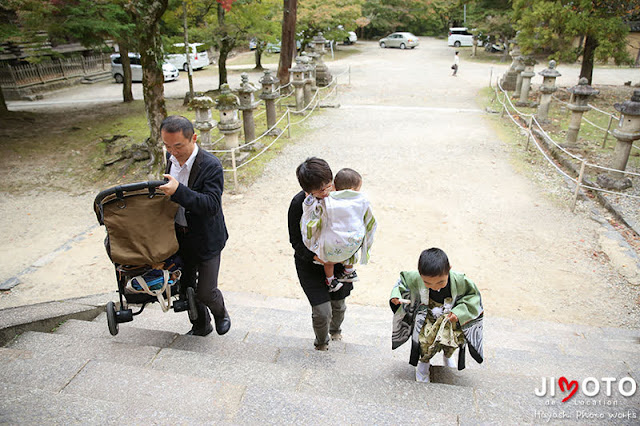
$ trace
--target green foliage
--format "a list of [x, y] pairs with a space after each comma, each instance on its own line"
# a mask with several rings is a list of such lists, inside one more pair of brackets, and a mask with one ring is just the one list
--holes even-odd
[[613, 58], [617, 64], [631, 62], [625, 47], [628, 26], [623, 21], [638, 9], [638, 1], [631, 0], [515, 0], [513, 6], [519, 32], [517, 40], [524, 54], [544, 54], [550, 59], [574, 62], [583, 52], [582, 44], [576, 47], [574, 41], [585, 36], [593, 37], [597, 42], [596, 59], [602, 61]]
[[347, 37], [347, 31], [355, 30], [357, 26], [356, 20], [362, 16], [362, 8], [363, 0], [306, 0], [298, 2], [296, 32], [303, 32], [305, 41], [310, 39], [319, 32], [322, 32], [326, 39], [343, 40]]
[[398, 31], [408, 31], [420, 35], [442, 35], [446, 34], [455, 17], [462, 21], [463, 13], [463, 2], [459, 0], [367, 0], [363, 7], [363, 15], [372, 21], [366, 29], [370, 37], [386, 35], [391, 32]]

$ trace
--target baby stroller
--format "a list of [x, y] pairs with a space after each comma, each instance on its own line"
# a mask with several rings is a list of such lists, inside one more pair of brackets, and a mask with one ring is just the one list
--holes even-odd
[[[174, 220], [178, 205], [156, 188], [166, 183], [163, 181], [149, 181], [118, 186], [101, 191], [95, 198], [94, 209], [99, 223], [105, 226], [107, 233], [105, 244], [107, 252], [114, 265], [118, 284], [119, 306], [110, 301], [106, 307], [108, 327], [111, 335], [118, 335], [119, 324], [133, 321], [133, 316], [140, 314], [148, 303], [159, 302], [164, 313], [173, 307], [174, 312], [187, 311], [192, 321], [197, 319], [197, 313], [194, 287], [187, 287], [185, 292], [180, 290], [181, 261], [177, 255], [178, 245], [174, 225]], [[136, 312], [129, 308], [128, 304], [139, 305], [140, 309]]]

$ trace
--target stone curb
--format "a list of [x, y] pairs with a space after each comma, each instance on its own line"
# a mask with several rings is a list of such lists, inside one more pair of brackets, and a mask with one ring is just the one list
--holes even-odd
[[30, 331], [49, 332], [66, 320], [75, 319], [88, 321], [92, 320], [105, 310], [105, 306], [113, 297], [113, 293], [104, 294], [36, 304], [10, 308], [0, 310], [0, 347], [5, 345], [24, 332]]

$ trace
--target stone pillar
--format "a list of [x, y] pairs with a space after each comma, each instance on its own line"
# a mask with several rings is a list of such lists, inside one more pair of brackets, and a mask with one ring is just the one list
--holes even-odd
[[293, 77], [292, 80], [292, 84], [295, 88], [296, 110], [299, 111], [303, 110], [305, 106], [304, 92], [305, 80], [304, 76], [305, 70], [299, 65], [301, 64], [297, 64], [289, 70]]
[[520, 97], [523, 79], [522, 73], [525, 69], [525, 65], [524, 63], [525, 57], [521, 56], [516, 58], [516, 62], [515, 71], [517, 74], [514, 95], [514, 97], [518, 98]]
[[199, 136], [199, 143], [204, 149], [211, 147], [211, 138], [210, 131], [218, 124], [212, 118], [211, 108], [215, 106], [214, 102], [209, 96], [199, 96], [192, 99], [189, 104], [189, 107], [195, 109], [196, 116], [194, 126], [200, 133]]
[[320, 33], [314, 37], [312, 42], [314, 47], [314, 52], [319, 55], [316, 61], [316, 83], [318, 87], [325, 87], [329, 85], [332, 80], [332, 76], [328, 68], [324, 63], [322, 57], [326, 53], [325, 48], [325, 43], [326, 41], [321, 31]]
[[247, 73], [242, 73], [241, 76], [242, 81], [241, 86], [238, 90], [238, 93], [240, 101], [240, 106], [239, 108], [242, 112], [244, 133], [245, 137], [245, 143], [251, 142], [256, 138], [255, 133], [255, 126], [253, 114], [254, 109], [260, 104], [254, 101], [254, 93], [259, 89], [249, 82], [249, 78]]
[[471, 56], [474, 57], [475, 57], [477, 53], [478, 41], [477, 37], [475, 34], [472, 39], [472, 43], [473, 47], [472, 48], [472, 52]]
[[583, 113], [590, 110], [588, 103], [589, 98], [600, 92], [588, 85], [588, 80], [584, 77], [579, 80], [578, 85], [571, 88], [568, 91], [573, 94], [574, 103], [568, 105], [568, 107], [572, 112], [572, 114], [567, 134], [567, 143], [570, 145], [575, 145], [577, 141], [577, 137], [579, 132]]
[[555, 85], [556, 78], [562, 75], [556, 70], [556, 62], [552, 59], [549, 63], [549, 67], [538, 73], [539, 75], [543, 76], [543, 83], [540, 89], [541, 94], [542, 92], [540, 104], [537, 111], [536, 117], [540, 122], [544, 123], [548, 122], [548, 113], [552, 95], [557, 89]]
[[503, 89], [507, 91], [514, 91], [516, 87], [517, 78], [520, 73], [516, 71], [516, 67], [518, 64], [518, 59], [521, 55], [519, 47], [515, 40], [509, 40], [508, 43], [513, 45], [513, 47], [509, 53], [512, 58], [512, 63], [507, 71], [500, 80], [500, 84]]
[[[640, 139], [640, 89], [636, 89], [629, 101], [614, 104], [614, 108], [622, 114], [619, 122], [617, 128], [613, 130], [613, 136], [618, 140], [614, 151], [614, 159], [612, 168], [623, 171], [625, 170], [632, 147], [633, 142]], [[614, 173], [615, 178], [621, 178], [625, 175], [621, 173]]]
[[531, 78], [535, 76], [534, 67], [537, 62], [535, 59], [528, 57], [523, 61], [525, 66], [524, 70], [521, 74], [522, 78], [522, 83], [520, 95], [520, 100], [515, 104], [518, 106], [532, 106], [532, 104], [528, 99], [530, 89], [531, 85]]
[[303, 55], [298, 55], [295, 59], [297, 66], [299, 65], [304, 71], [304, 84], [303, 88], [304, 98], [304, 102], [305, 106], [311, 102], [312, 94], [312, 88], [311, 68], [309, 64], [310, 58]]
[[220, 122], [218, 123], [218, 127], [221, 133], [223, 133], [225, 140], [225, 146], [228, 150], [239, 146], [238, 141], [241, 128], [241, 123], [238, 117], [238, 109], [240, 105], [239, 99], [231, 91], [228, 84], [223, 84], [221, 87], [221, 93], [216, 99], [216, 107], [220, 112]]
[[303, 55], [305, 55], [310, 58], [309, 67], [310, 65], [311, 87], [312, 92], [313, 92], [317, 91], [316, 70], [317, 62], [319, 55], [316, 53], [312, 51], [313, 52], [303, 52]]
[[[275, 100], [279, 98], [279, 94], [278, 89], [279, 81], [276, 77], [272, 75], [270, 70], [265, 70], [263, 77], [259, 80], [262, 85], [262, 91], [259, 97], [265, 101], [267, 121], [268, 130], [275, 126], [277, 120], [275, 104]], [[282, 132], [279, 128], [274, 128], [267, 133], [271, 136], [278, 136]]]

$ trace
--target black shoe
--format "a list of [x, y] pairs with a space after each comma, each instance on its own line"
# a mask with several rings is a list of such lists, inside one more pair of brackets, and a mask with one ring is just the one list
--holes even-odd
[[328, 292], [334, 292], [339, 290], [343, 285], [343, 283], [334, 278], [330, 283], [327, 280], [326, 282], [329, 288]]
[[210, 322], [203, 328], [199, 328], [193, 327], [190, 331], [186, 333], [187, 335], [200, 336], [206, 336], [212, 332], [213, 331], [213, 327]]
[[219, 335], [223, 335], [228, 332], [231, 326], [231, 322], [230, 319], [228, 312], [225, 311], [225, 316], [219, 319], [218, 318], [214, 318], [216, 331]]

